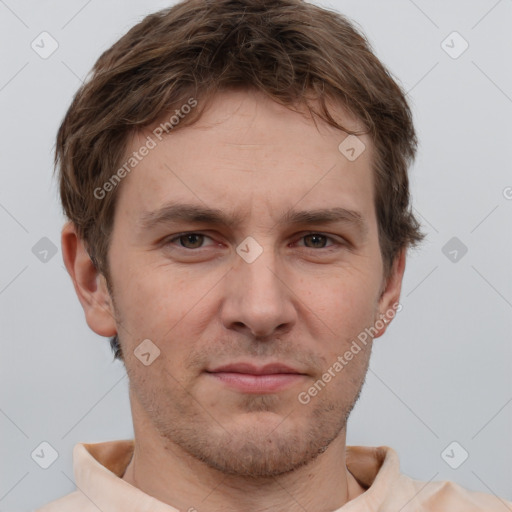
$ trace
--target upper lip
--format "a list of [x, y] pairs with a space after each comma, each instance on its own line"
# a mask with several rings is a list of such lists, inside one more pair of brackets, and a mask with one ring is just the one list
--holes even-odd
[[303, 374], [301, 371], [289, 366], [278, 362], [274, 363], [270, 363], [263, 366], [258, 366], [251, 363], [241, 362], [219, 366], [206, 372], [212, 373], [227, 372], [258, 375], [279, 374]]

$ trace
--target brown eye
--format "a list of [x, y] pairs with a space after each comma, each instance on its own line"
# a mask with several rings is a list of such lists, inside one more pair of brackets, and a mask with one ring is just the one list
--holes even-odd
[[196, 249], [201, 247], [204, 241], [205, 235], [194, 233], [190, 233], [188, 234], [182, 235], [176, 238], [176, 240], [179, 240], [181, 246], [188, 249]]
[[[315, 233], [312, 234], [309, 234], [304, 236], [303, 238], [305, 242], [305, 245], [310, 248], [325, 248], [326, 246], [326, 242], [330, 238], [326, 236], [321, 234]], [[311, 245], [308, 244], [310, 243]]]

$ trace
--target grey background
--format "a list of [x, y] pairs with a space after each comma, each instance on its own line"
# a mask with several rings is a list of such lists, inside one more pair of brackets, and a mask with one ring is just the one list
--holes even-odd
[[[376, 52], [409, 92], [421, 143], [418, 158], [411, 172], [413, 203], [429, 237], [420, 249], [409, 254], [402, 294], [403, 308], [384, 337], [377, 340], [364, 392], [349, 422], [348, 444], [390, 445], [400, 453], [402, 471], [419, 480], [453, 480], [467, 487], [512, 499], [512, 379], [511, 375], [512, 251], [512, 160], [510, 119], [512, 115], [512, 0], [402, 1], [333, 1], [326, 3], [357, 21], [374, 45]], [[29, 510], [74, 490], [71, 455], [74, 444], [132, 437], [126, 375], [121, 364], [112, 360], [107, 340], [90, 332], [61, 259], [59, 234], [63, 221], [52, 172], [52, 153], [57, 129], [74, 93], [98, 56], [145, 14], [170, 4], [163, 1], [65, 0], [44, 1], [0, 0], [0, 119], [1, 163], [0, 210], [1, 254], [0, 277], [1, 366], [0, 389], [0, 511]], [[44, 440], [60, 453], [55, 463], [45, 471], [32, 460], [31, 452]], [[41, 31], [48, 31], [60, 46], [48, 59], [42, 59], [30, 46]], [[469, 48], [455, 60], [444, 51], [440, 43], [455, 30], [469, 43]], [[440, 454], [454, 440], [470, 454], [457, 470], [448, 466]], [[467, 247], [467, 253], [454, 263], [443, 252], [443, 247], [454, 236]], [[59, 252], [40, 261], [42, 238], [47, 237]], [[453, 37], [446, 42], [456, 51], [462, 47]]]

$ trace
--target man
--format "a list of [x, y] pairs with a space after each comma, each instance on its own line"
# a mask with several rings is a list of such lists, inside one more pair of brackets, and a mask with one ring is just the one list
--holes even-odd
[[407, 249], [424, 238], [410, 208], [407, 168], [415, 153], [416, 140], [410, 112], [402, 91], [371, 52], [364, 38], [340, 15], [297, 0], [191, 0], [147, 17], [100, 57], [89, 80], [78, 92], [59, 130], [56, 152], [63, 206], [69, 220], [62, 232], [63, 257], [91, 330], [110, 339], [116, 356], [124, 362], [129, 378], [135, 440], [77, 445], [73, 453], [77, 490], [39, 510], [46, 511], [236, 511], [501, 510], [510, 505], [492, 495], [471, 492], [449, 482], [417, 482], [400, 473], [397, 455], [391, 448], [346, 447], [346, 422], [364, 383], [373, 339], [381, 336], [398, 310]]

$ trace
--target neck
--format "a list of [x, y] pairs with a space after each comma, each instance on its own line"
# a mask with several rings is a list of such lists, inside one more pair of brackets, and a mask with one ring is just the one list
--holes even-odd
[[310, 463], [289, 473], [274, 477], [256, 479], [225, 474], [192, 457], [178, 446], [156, 435], [152, 425], [139, 425], [135, 429], [135, 447], [133, 456], [122, 479], [160, 501], [180, 510], [189, 511], [199, 510], [211, 512], [233, 512], [241, 510], [248, 512], [273, 511], [302, 512], [306, 509], [321, 512], [333, 512], [365, 491], [346, 468], [345, 459], [345, 430], [329, 446], [327, 450]]

